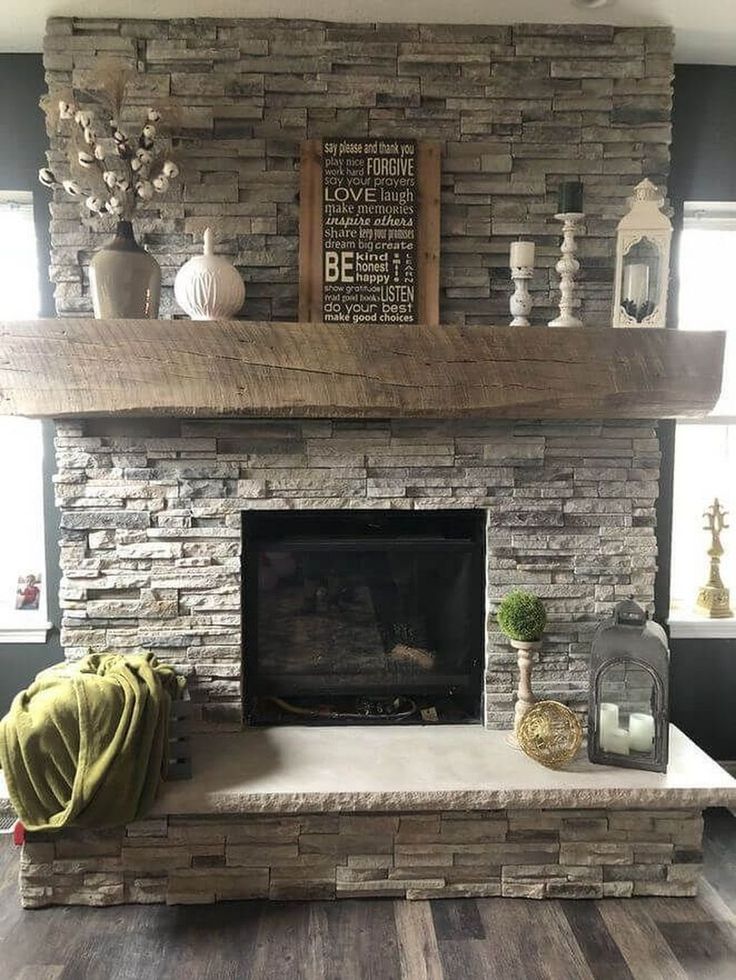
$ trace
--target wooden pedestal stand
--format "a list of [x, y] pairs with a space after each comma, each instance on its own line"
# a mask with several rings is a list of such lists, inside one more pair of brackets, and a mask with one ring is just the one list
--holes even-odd
[[518, 747], [516, 732], [523, 717], [538, 700], [534, 694], [531, 685], [531, 679], [535, 653], [541, 648], [541, 641], [518, 641], [510, 639], [511, 646], [518, 651], [517, 660], [519, 671], [519, 679], [514, 714], [514, 733], [510, 735], [508, 739], [509, 743]]

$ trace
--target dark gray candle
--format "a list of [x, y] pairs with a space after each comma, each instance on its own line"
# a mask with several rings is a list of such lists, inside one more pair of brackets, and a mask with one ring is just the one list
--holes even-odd
[[583, 213], [583, 187], [582, 183], [574, 181], [568, 181], [562, 183], [559, 188], [557, 213]]

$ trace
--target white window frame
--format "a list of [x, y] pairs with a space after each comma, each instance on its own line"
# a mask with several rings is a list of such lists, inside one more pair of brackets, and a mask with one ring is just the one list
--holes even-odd
[[[736, 638], [736, 616], [728, 619], [709, 619], [677, 605], [671, 598], [669, 621], [670, 634], [673, 638], [724, 639]], [[686, 202], [683, 229], [701, 228], [705, 230], [726, 231], [736, 234], [736, 202]], [[698, 426], [725, 426], [736, 428], [736, 416], [731, 414], [735, 393], [731, 392], [723, 404], [717, 404], [713, 413], [704, 419], [676, 423], [678, 431], [683, 427]], [[730, 503], [729, 523], [731, 527], [724, 535], [723, 541], [728, 554], [733, 555], [736, 551], [736, 505]], [[703, 585], [707, 572], [707, 536], [703, 531]], [[736, 613], [736, 581], [731, 580], [724, 583], [731, 589], [731, 605]], [[707, 282], [703, 288], [718, 288], [725, 304], [728, 300], [728, 291], [720, 285]], [[730, 353], [736, 345], [736, 326], [729, 330], [728, 347]], [[676, 494], [673, 486], [673, 545], [676, 532], [674, 506]], [[678, 326], [686, 330], [690, 324], [678, 322]], [[736, 500], [736, 472], [734, 478], [735, 495], [732, 500]], [[723, 412], [724, 407], [729, 414]]]
[[[28, 468], [33, 471], [31, 479], [39, 481], [36, 487], [39, 509], [36, 542], [40, 534], [40, 553], [36, 552], [33, 561], [35, 568], [18, 568], [17, 574], [29, 574], [37, 571], [41, 574], [39, 610], [15, 610], [12, 595], [14, 568], [9, 577], [4, 570], [1, 579], [4, 593], [0, 605], [0, 645], [13, 644], [44, 644], [53, 625], [48, 621], [48, 596], [46, 543], [44, 522], [43, 449], [43, 434], [40, 422], [25, 422], [33, 439], [34, 456]], [[0, 191], [0, 211], [15, 207], [33, 210], [33, 193], [26, 191]], [[11, 419], [0, 419], [0, 440], [8, 437], [11, 426], [17, 450], [18, 427]], [[3, 315], [2, 302], [0, 298], [0, 315]], [[34, 262], [34, 273], [38, 275], [37, 267]], [[8, 423], [3, 434], [3, 422]], [[34, 315], [40, 315], [37, 308]]]

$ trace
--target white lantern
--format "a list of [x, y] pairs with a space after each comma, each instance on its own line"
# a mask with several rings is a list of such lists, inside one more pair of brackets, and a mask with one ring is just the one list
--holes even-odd
[[618, 226], [613, 315], [612, 321], [613, 327], [665, 327], [669, 273], [670, 242], [672, 233], [671, 222], [661, 209], [664, 203], [664, 197], [652, 182], [645, 178], [635, 189], [633, 197], [629, 199], [630, 209]]

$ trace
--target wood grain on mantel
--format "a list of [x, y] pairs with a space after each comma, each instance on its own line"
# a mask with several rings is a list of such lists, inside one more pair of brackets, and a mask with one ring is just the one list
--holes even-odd
[[720, 390], [725, 335], [721, 333], [636, 329], [563, 329], [500, 327], [337, 325], [232, 321], [50, 319], [0, 323], [0, 414], [56, 418], [113, 415], [207, 417], [217, 416], [366, 418], [385, 417], [536, 419], [664, 418], [702, 416], [714, 406]]

